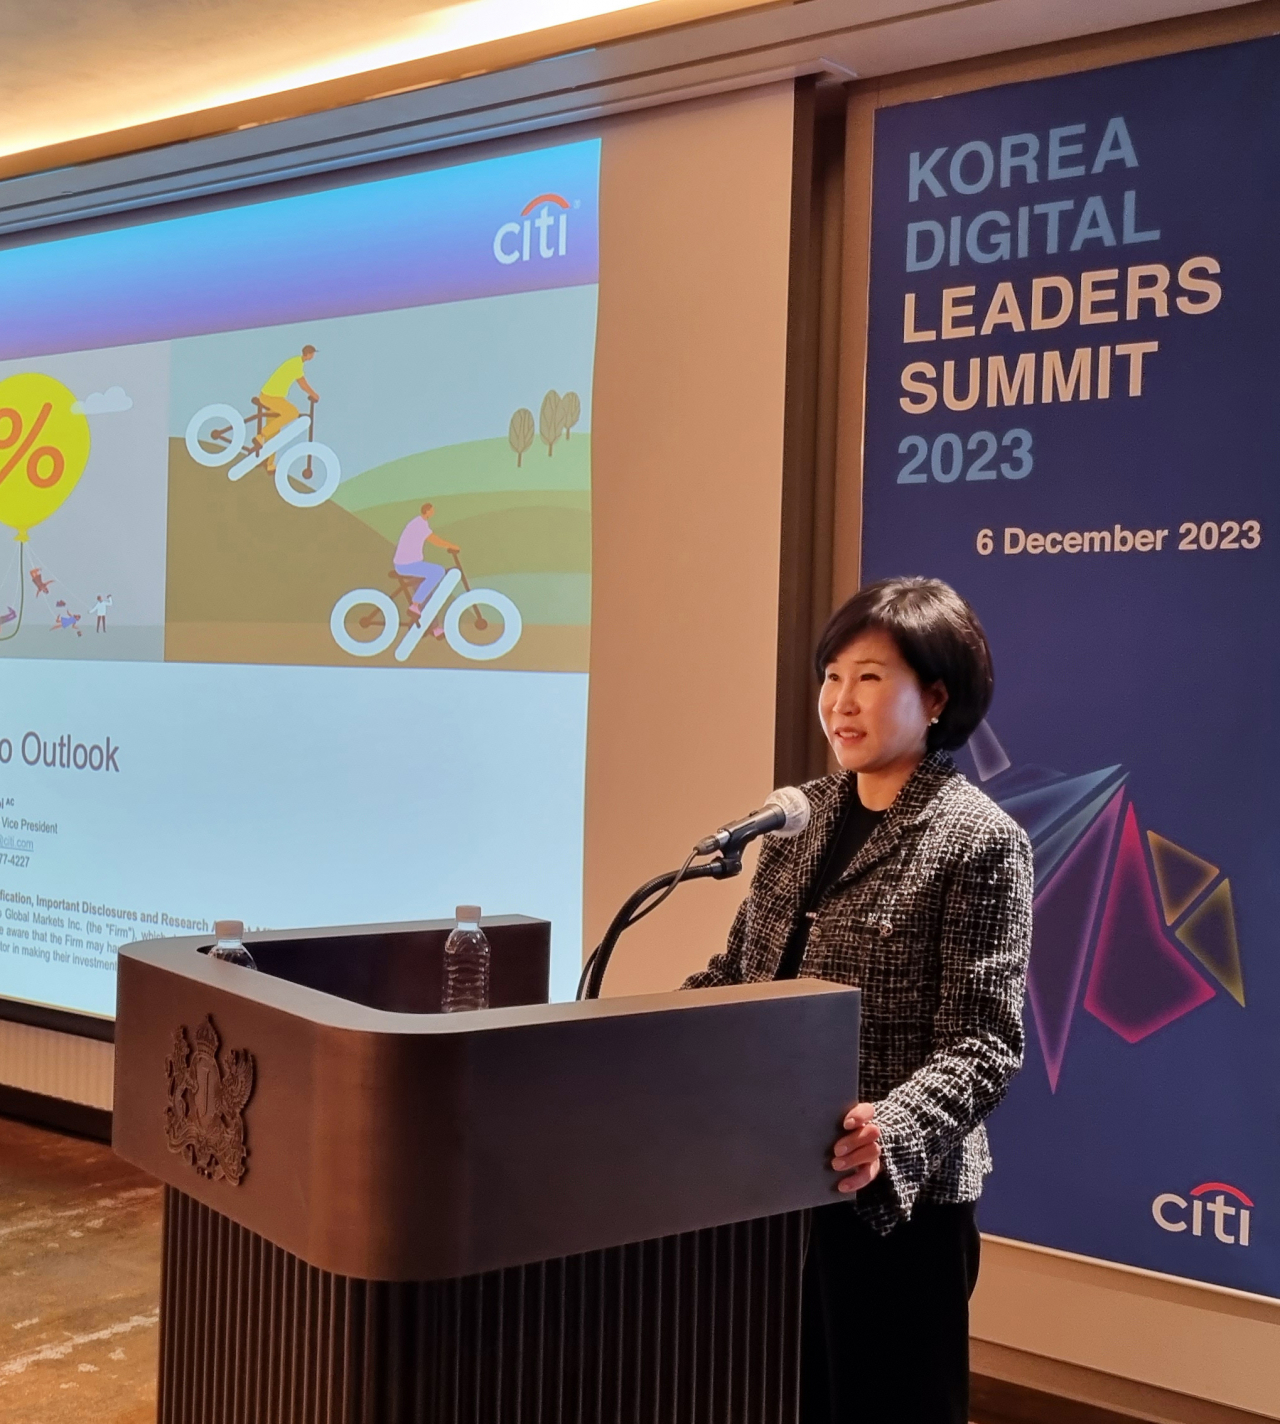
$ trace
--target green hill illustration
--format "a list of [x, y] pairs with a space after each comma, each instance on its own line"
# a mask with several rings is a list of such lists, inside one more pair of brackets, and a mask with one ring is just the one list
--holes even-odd
[[542, 444], [524, 456], [521, 465], [506, 438], [466, 442], [423, 451], [380, 465], [343, 482], [334, 499], [352, 512], [378, 505], [426, 497], [425, 492], [437, 500], [447, 494], [511, 493], [518, 491], [590, 491], [591, 439], [589, 431], [558, 441], [549, 455]]
[[[507, 439], [468, 442], [418, 453], [375, 467], [343, 483], [332, 500], [394, 544], [405, 525], [428, 499], [435, 505], [434, 529], [460, 546], [468, 574], [512, 598], [529, 620], [549, 625], [589, 625], [590, 618], [591, 521], [590, 504], [590, 436], [584, 433], [569, 441], [558, 441], [552, 456], [532, 454], [518, 467]], [[447, 565], [448, 554], [428, 547], [424, 557]]]
[[[170, 465], [166, 655], [167, 660], [396, 665], [391, 652], [366, 661], [353, 659], [338, 648], [329, 631], [329, 616], [338, 597], [361, 586], [396, 593], [392, 559], [398, 534], [426, 500], [434, 504], [433, 528], [461, 548], [461, 559], [471, 586], [492, 588], [515, 601], [525, 625], [519, 645], [491, 667], [511, 669], [586, 670], [589, 637], [591, 542], [589, 434], [558, 441], [551, 456], [534, 450], [520, 464], [506, 439], [471, 442], [413, 454], [366, 471], [344, 482], [330, 501], [308, 510], [287, 505], [262, 467], [233, 484], [221, 469], [206, 469], [192, 461], [181, 439], [170, 441]], [[480, 666], [453, 653], [442, 641], [427, 636], [413, 653], [411, 666]], [[428, 547], [427, 556], [451, 563], [445, 551]]]

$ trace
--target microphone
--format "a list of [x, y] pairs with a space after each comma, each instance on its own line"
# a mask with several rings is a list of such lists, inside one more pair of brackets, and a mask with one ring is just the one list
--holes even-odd
[[726, 825], [699, 842], [694, 853], [701, 855], [736, 852], [749, 841], [767, 833], [774, 833], [787, 838], [800, 834], [808, 825], [811, 813], [810, 803], [802, 791], [794, 787], [782, 787], [772, 792], [763, 806], [746, 817]]
[[[618, 939], [625, 930], [663, 903], [681, 882], [704, 878], [727, 879], [742, 873], [741, 848], [752, 839], [771, 832], [790, 838], [806, 829], [812, 812], [808, 798], [796, 787], [783, 787], [772, 792], [763, 806], [746, 817], [726, 825], [697, 844], [681, 868], [649, 881], [630, 897], [612, 921], [604, 937], [585, 963], [576, 998], [597, 999], [605, 972]], [[695, 858], [720, 852], [720, 857], [695, 865]]]

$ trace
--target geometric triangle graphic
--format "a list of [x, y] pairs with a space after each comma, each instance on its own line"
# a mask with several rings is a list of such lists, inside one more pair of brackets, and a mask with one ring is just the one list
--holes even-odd
[[1010, 768], [1011, 761], [988, 723], [984, 718], [971, 734], [967, 744], [980, 780], [984, 782]]
[[1000, 801], [1003, 810], [1020, 823], [1034, 842], [1057, 821], [1079, 803], [1086, 799], [1119, 770], [1117, 765], [1055, 783]]
[[1165, 923], [1171, 926], [1218, 875], [1219, 869], [1169, 840], [1149, 830], [1147, 836], [1164, 911]]
[[1177, 937], [1214, 976], [1242, 1007], [1245, 1003], [1242, 970], [1229, 880], [1224, 879], [1214, 892], [1190, 915], [1177, 932]]
[[1028, 995], [1052, 1092], [1056, 1090], [1092, 933], [1099, 909], [1110, 852], [1123, 800], [1123, 792], [1116, 790], [1103, 814], [1097, 817], [1034, 900], [1033, 935], [1028, 974]]
[[1162, 918], [1148, 871], [1132, 802], [1126, 812], [1084, 1002], [1085, 1009], [1131, 1044], [1138, 1042], [1214, 997], [1214, 989], [1189, 965], [1165, 936]]
[[1057, 769], [1032, 763], [1028, 763], [1010, 769], [1000, 774], [997, 785], [988, 793], [1000, 804], [1012, 796], [1050, 784], [1061, 783], [1067, 779], [1066, 774]]
[[1036, 887], [1037, 891], [1092, 823], [1096, 816], [1107, 806], [1123, 784], [1124, 777], [1121, 782], [1108, 786], [1101, 794], [1090, 801], [1037, 846], [1034, 853]]

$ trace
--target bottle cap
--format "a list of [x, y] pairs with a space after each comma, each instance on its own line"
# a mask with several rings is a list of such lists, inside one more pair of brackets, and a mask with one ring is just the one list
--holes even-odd
[[478, 922], [481, 917], [481, 907], [474, 905], [457, 905], [456, 910], [456, 919], [461, 922]]
[[242, 940], [244, 933], [244, 923], [237, 920], [217, 920], [214, 926], [215, 937], [220, 940]]

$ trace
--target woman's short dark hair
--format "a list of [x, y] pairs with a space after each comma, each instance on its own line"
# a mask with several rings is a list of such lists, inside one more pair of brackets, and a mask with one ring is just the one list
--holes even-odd
[[821, 683], [829, 664], [859, 635], [872, 628], [888, 633], [924, 689], [941, 682], [948, 695], [937, 724], [928, 729], [927, 749], [957, 749], [964, 745], [989, 710], [994, 688], [991, 654], [985, 632], [970, 605], [942, 580], [913, 577], [884, 579], [864, 587], [831, 615], [817, 643], [814, 668]]

